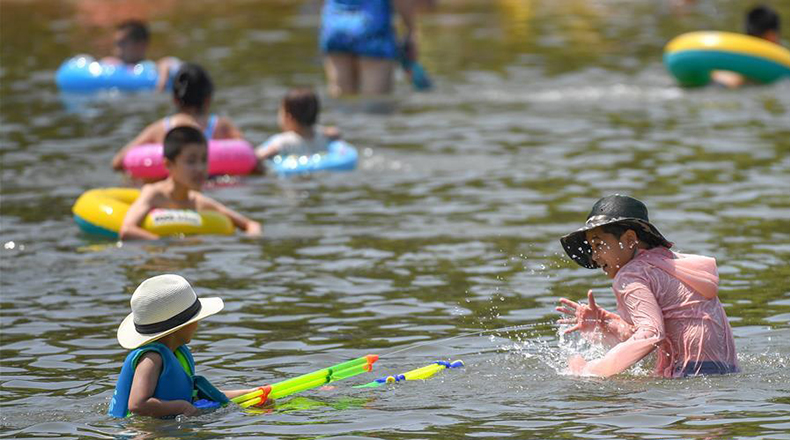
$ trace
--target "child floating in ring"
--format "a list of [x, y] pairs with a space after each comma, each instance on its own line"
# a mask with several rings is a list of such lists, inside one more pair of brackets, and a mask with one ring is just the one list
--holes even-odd
[[263, 161], [277, 155], [289, 155], [308, 156], [327, 151], [329, 143], [340, 138], [340, 131], [335, 127], [324, 127], [317, 125], [320, 109], [320, 101], [314, 91], [308, 88], [291, 89], [282, 100], [278, 112], [278, 123], [282, 132], [271, 137], [256, 149], [256, 155], [259, 161]]
[[258, 236], [262, 233], [260, 224], [228, 208], [222, 204], [200, 193], [201, 188], [207, 177], [207, 140], [195, 126], [180, 126], [169, 131], [164, 140], [164, 149], [165, 165], [169, 172], [169, 177], [162, 181], [144, 185], [139, 196], [132, 204], [127, 212], [119, 231], [119, 238], [123, 240], [132, 239], [159, 239], [157, 235], [144, 229], [140, 226], [148, 213], [154, 208], [165, 209], [210, 210], [217, 211], [229, 217], [234, 225], [251, 236]]
[[608, 277], [612, 278], [618, 314], [597, 307], [591, 289], [588, 293], [588, 304], [581, 304], [562, 297], [557, 311], [572, 316], [559, 321], [565, 324], [575, 324], [565, 332], [581, 331], [587, 338], [598, 338], [611, 348], [602, 358], [588, 361], [577, 355], [569, 360], [569, 369], [572, 374], [608, 377], [624, 371], [653, 351], [657, 353], [655, 373], [663, 378], [739, 372], [739, 368], [732, 330], [723, 307], [717, 295], [719, 278], [714, 258], [676, 253], [670, 250], [672, 244], [649, 222], [647, 208], [642, 202], [631, 197], [616, 194], [602, 198], [595, 203], [583, 227], [560, 239], [567, 254], [577, 263], [589, 269], [600, 267]]
[[[117, 26], [116, 30], [113, 37], [114, 43], [113, 55], [105, 57], [100, 61], [107, 64], [119, 64], [134, 65], [142, 62], [146, 60], [146, 54], [150, 39], [150, 34], [147, 26], [144, 22], [137, 20], [127, 20]], [[156, 62], [158, 76], [156, 86], [156, 91], [163, 91], [172, 72], [176, 71], [181, 64], [181, 61], [174, 57], [165, 57]]]
[[173, 101], [178, 111], [174, 114], [153, 122], [144, 129], [130, 142], [119, 150], [112, 159], [112, 167], [117, 171], [123, 170], [124, 158], [128, 152], [139, 145], [148, 144], [162, 144], [165, 136], [172, 128], [187, 125], [195, 125], [199, 127], [207, 140], [216, 139], [243, 139], [243, 134], [233, 123], [229, 118], [213, 114], [209, 111], [214, 90], [213, 83], [207, 71], [199, 65], [191, 63], [184, 63], [179, 69], [175, 77], [173, 87]]
[[[780, 17], [776, 11], [769, 7], [764, 5], [756, 6], [749, 10], [745, 16], [745, 26], [746, 34], [755, 37], [763, 39], [775, 44], [781, 45], [780, 31]], [[711, 79], [716, 83], [729, 88], [739, 88], [747, 83], [746, 77], [738, 73], [724, 70], [716, 70], [711, 73]]]

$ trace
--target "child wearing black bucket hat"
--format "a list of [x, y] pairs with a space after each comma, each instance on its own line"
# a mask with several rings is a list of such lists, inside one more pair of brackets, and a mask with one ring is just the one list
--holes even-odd
[[589, 337], [598, 338], [612, 347], [602, 358], [588, 361], [578, 355], [569, 359], [569, 371], [575, 374], [607, 377], [622, 372], [655, 350], [657, 354], [656, 374], [663, 377], [681, 377], [705, 374], [725, 374], [739, 371], [732, 331], [723, 307], [717, 296], [719, 278], [714, 258], [676, 253], [670, 250], [673, 245], [650, 223], [646, 206], [640, 201], [632, 197], [616, 194], [602, 198], [595, 203], [584, 226], [560, 239], [568, 256], [583, 267], [591, 269], [600, 267], [608, 277], [612, 278], [618, 313], [609, 312], [596, 305], [592, 292], [588, 290], [588, 304], [581, 304], [562, 297], [557, 311], [571, 316], [559, 321], [564, 324], [575, 324], [565, 332], [579, 331]]
[[132, 350], [124, 362], [108, 412], [112, 417], [126, 417], [131, 414], [164, 417], [182, 414], [190, 416], [198, 412], [198, 407], [213, 408], [226, 403], [232, 398], [255, 390], [255, 388], [242, 390], [218, 391], [204, 377], [195, 375], [195, 364], [188, 346], [200, 320], [219, 312], [224, 306], [221, 298], [198, 298], [191, 286], [182, 276], [167, 274], [147, 279], [136, 289], [131, 299], [132, 313], [127, 316], [118, 328], [117, 338], [121, 346]]

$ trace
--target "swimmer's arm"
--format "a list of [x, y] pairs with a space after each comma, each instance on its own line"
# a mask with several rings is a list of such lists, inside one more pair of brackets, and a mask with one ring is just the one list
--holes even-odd
[[198, 193], [196, 196], [196, 206], [198, 210], [212, 210], [217, 211], [229, 217], [233, 223], [237, 228], [242, 230], [249, 236], [261, 236], [261, 224], [248, 218], [241, 214], [234, 211], [222, 204], [204, 195]]
[[728, 71], [717, 70], [712, 72], [711, 73], [711, 79], [715, 82], [724, 86], [731, 89], [735, 89], [740, 87], [744, 85], [747, 79], [744, 76], [734, 72]]
[[179, 68], [182, 61], [175, 57], [165, 57], [156, 62], [158, 77], [156, 88], [157, 91], [164, 91], [170, 77], [170, 72]]
[[112, 166], [114, 170], [123, 170], [123, 161], [127, 152], [139, 145], [154, 143], [158, 140], [156, 136], [162, 125], [161, 121], [157, 121], [148, 126], [135, 138], [116, 153], [112, 160]]
[[268, 140], [263, 144], [256, 148], [255, 153], [259, 161], [265, 160], [277, 155], [281, 153], [282, 147], [282, 142], [278, 141], [278, 138]]
[[578, 303], [563, 297], [559, 300], [562, 305], [555, 310], [570, 316], [559, 320], [559, 324], [574, 324], [569, 329], [565, 330], [565, 334], [579, 330], [586, 339], [597, 341], [601, 339], [610, 346], [628, 339], [632, 333], [631, 326], [618, 315], [608, 311], [597, 305], [592, 290], [587, 292], [588, 304]]
[[139, 360], [134, 375], [128, 402], [128, 408], [134, 414], [143, 416], [162, 417], [183, 414], [190, 417], [199, 411], [189, 402], [185, 400], [175, 400], [171, 401], [161, 400], [153, 397], [159, 379], [159, 375], [162, 369], [162, 358], [157, 352], [146, 352]]
[[131, 205], [125, 216], [119, 232], [119, 236], [120, 240], [140, 239], [154, 240], [160, 238], [157, 235], [143, 229], [140, 226], [148, 212], [153, 208], [153, 201], [154, 193], [149, 186], [144, 186], [138, 198]]
[[646, 284], [635, 282], [623, 282], [627, 284], [622, 295], [622, 300], [634, 324], [635, 330], [629, 339], [616, 345], [602, 358], [582, 364], [576, 359], [577, 364], [575, 373], [585, 375], [608, 377], [624, 371], [653, 351], [656, 347], [665, 337], [665, 330], [663, 313], [653, 293]]
[[634, 327], [624, 320], [618, 314], [607, 311], [604, 310], [603, 330], [604, 334], [618, 342], [624, 341], [630, 338], [634, 332]]

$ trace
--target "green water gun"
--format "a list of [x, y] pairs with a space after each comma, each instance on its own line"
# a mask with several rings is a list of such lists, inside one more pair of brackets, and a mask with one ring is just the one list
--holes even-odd
[[255, 391], [235, 397], [231, 401], [244, 408], [264, 403], [269, 399], [279, 399], [303, 391], [319, 387], [323, 385], [371, 371], [373, 365], [378, 359], [378, 355], [367, 355], [362, 357], [319, 370], [300, 376], [273, 384], [258, 387]]

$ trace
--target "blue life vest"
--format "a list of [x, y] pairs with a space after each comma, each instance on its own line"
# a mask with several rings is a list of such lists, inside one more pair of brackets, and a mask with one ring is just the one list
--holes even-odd
[[193, 397], [195, 364], [190, 351], [186, 345], [179, 346], [177, 349], [186, 361], [191, 372], [188, 374], [172, 350], [163, 344], [154, 342], [138, 348], [129, 353], [124, 362], [108, 412], [110, 416], [123, 418], [129, 416], [128, 402], [135, 370], [139, 359], [146, 352], [155, 351], [162, 357], [163, 366], [153, 397], [162, 400], [185, 400], [192, 403]]

